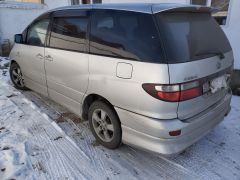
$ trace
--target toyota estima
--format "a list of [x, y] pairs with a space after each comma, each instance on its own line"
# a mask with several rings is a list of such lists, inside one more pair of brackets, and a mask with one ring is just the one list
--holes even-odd
[[223, 120], [230, 110], [231, 91], [228, 86], [233, 63], [233, 55], [231, 47], [224, 33], [211, 15], [212, 9], [208, 7], [168, 4], [107, 4], [105, 5], [87, 5], [64, 7], [50, 11], [40, 16], [30, 24], [22, 34], [15, 35], [15, 44], [11, 53], [11, 59], [10, 76], [15, 87], [23, 90], [28, 88], [40, 93], [67, 107], [71, 111], [83, 118], [89, 120], [91, 130], [96, 139], [105, 147], [113, 149], [124, 143], [155, 152], [168, 155], [180, 152], [198, 140]]

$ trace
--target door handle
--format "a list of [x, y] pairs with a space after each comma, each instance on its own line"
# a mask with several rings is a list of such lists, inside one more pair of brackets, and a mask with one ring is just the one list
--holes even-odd
[[44, 58], [42, 54], [40, 54], [40, 53], [35, 56], [41, 59], [43, 59]]
[[50, 55], [46, 55], [48, 56], [45, 56], [45, 59], [49, 61], [53, 61], [53, 59]]

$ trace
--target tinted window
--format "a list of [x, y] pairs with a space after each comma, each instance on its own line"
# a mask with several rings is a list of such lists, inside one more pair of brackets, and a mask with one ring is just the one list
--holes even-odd
[[27, 38], [26, 40], [26, 44], [38, 46], [43, 46], [45, 42], [46, 35], [49, 23], [49, 19], [45, 19], [41, 20], [37, 22], [36, 22], [28, 28]]
[[63, 49], [69, 50], [80, 51], [80, 52], [85, 51], [85, 43], [88, 20], [87, 18], [83, 17], [56, 17], [55, 19], [54, 17], [52, 28], [50, 40], [50, 47], [58, 48]]
[[207, 0], [191, 0], [191, 3], [197, 5], [207, 5]]
[[151, 15], [147, 14], [132, 12], [121, 11], [111, 10], [95, 10], [94, 15], [91, 26], [90, 47], [90, 52], [96, 54], [109, 56], [114, 57], [130, 59], [151, 62], [161, 62], [162, 54], [160, 42], [157, 30]]
[[157, 17], [159, 24], [159, 28], [164, 38], [164, 43], [166, 47], [166, 51], [169, 63], [179, 63], [198, 60], [214, 56], [217, 54], [224, 53], [231, 51], [230, 45], [224, 33], [215, 20], [207, 13], [178, 13], [161, 13], [157, 15]]

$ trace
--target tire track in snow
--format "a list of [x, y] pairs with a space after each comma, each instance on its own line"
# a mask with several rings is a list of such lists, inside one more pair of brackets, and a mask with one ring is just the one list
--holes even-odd
[[[31, 106], [33, 110], [29, 115], [28, 112], [32, 110], [29, 109], [29, 103], [27, 102], [26, 101], [24, 105], [19, 97], [14, 98], [13, 96], [12, 101], [16, 103], [16, 105], [20, 106], [19, 102], [20, 103], [21, 102], [21, 107], [24, 112], [25, 110], [25, 114], [26, 118], [28, 115], [28, 119], [32, 119], [36, 123], [34, 128], [32, 128], [32, 132], [33, 134], [38, 133], [36, 137], [38, 137], [37, 139], [39, 144], [43, 144], [43, 139], [47, 139], [52, 138], [49, 134], [52, 135], [54, 134], [53, 132], [55, 131], [55, 136], [62, 135], [64, 134], [59, 133], [56, 128], [47, 122], [46, 121], [44, 125], [48, 124], [48, 126], [46, 127], [51, 127], [47, 132], [46, 130], [47, 128], [43, 127], [42, 129], [44, 130], [46, 135], [45, 137], [40, 134], [41, 132], [37, 131], [36, 133], [34, 129], [38, 129], [39, 130], [39, 125], [37, 121], [38, 121], [42, 122], [44, 119], [39, 112], [35, 111], [36, 107], [34, 107], [31, 103]], [[82, 159], [86, 159], [86, 154], [84, 158], [84, 156], [78, 156], [82, 158], [78, 159], [80, 158], [77, 159], [82, 162], [85, 165], [82, 167], [88, 167], [84, 169], [83, 174], [86, 174], [85, 178], [86, 177], [90, 177], [94, 178], [94, 174], [95, 173], [91, 172], [91, 164], [86, 165], [88, 164]], [[69, 163], [67, 168], [66, 164], [68, 164], [60, 158], [59, 162], [58, 164], [62, 166], [61, 171], [60, 170], [58, 174], [63, 174], [59, 176], [63, 178], [65, 173], [65, 177], [71, 177], [71, 174], [67, 173], [70, 172], [65, 170], [68, 170], [70, 167]], [[60, 153], [56, 157], [57, 159], [63, 155], [64, 154], [65, 155], [68, 153], [61, 153], [64, 152], [62, 149], [62, 152], [57, 152], [59, 151], [59, 147], [63, 147], [62, 145], [58, 145], [58, 146], [55, 145], [51, 151], [52, 152], [56, 152]], [[67, 141], [65, 136], [65, 140], [67, 143], [68, 142], [64, 150], [66, 151], [68, 148], [73, 146], [72, 142], [67, 139]], [[77, 154], [81, 154], [77, 148], [75, 144], [74, 148], [75, 152], [77, 150]], [[85, 179], [83, 175], [82, 177], [81, 174], [79, 174], [75, 177], [81, 177]], [[54, 170], [58, 170], [60, 168], [56, 168], [52, 171], [52, 169], [50, 172], [54, 172]], [[47, 143], [53, 145], [54, 144], [51, 141]], [[39, 136], [40, 137], [42, 136], [41, 140], [39, 140]], [[67, 162], [71, 162], [68, 158], [67, 161]], [[54, 177], [60, 177], [58, 176], [51, 176]], [[65, 171], [64, 174], [61, 172]], [[72, 172], [73, 172], [76, 170], [74, 169]], [[41, 118], [36, 118], [36, 117], [40, 117]], [[55, 143], [55, 144], [59, 144], [60, 143]], [[55, 163], [57, 161], [56, 159]], [[41, 123], [40, 126], [42, 125]], [[14, 100], [15, 98], [15, 102]]]
[[[87, 153], [89, 158], [91, 159], [96, 172], [97, 173], [102, 174], [100, 175], [104, 177], [104, 179], [111, 177], [111, 174], [107, 172], [105, 167], [106, 167], [105, 163], [99, 155], [95, 148], [92, 145], [92, 139], [89, 135], [89, 133], [85, 133], [84, 130], [85, 132], [86, 127], [82, 128], [80, 128], [68, 118], [66, 117], [61, 117], [67, 122], [68, 122], [72, 130], [73, 133], [75, 129], [71, 127], [73, 126], [76, 130], [77, 128], [79, 133], [80, 132], [83, 135], [84, 139], [85, 140], [81, 142], [81, 144], [83, 147], [84, 148], [80, 148], [86, 153]], [[44, 100], [45, 98], [43, 97], [39, 97], [38, 95], [38, 104], [40, 100], [42, 101], [41, 108], [43, 104], [43, 106], [47, 106], [49, 108], [43, 107], [44, 109], [48, 109], [48, 111], [47, 111], [50, 117], [50, 114], [53, 114], [53, 112], [57, 112], [57, 113], [60, 117], [62, 113], [66, 112], [66, 109], [63, 110], [54, 108], [55, 107], [51, 104], [51, 100], [49, 104], [49, 100]], [[34, 92], [32, 97], [31, 95], [31, 98], [34, 98], [34, 94], [35, 94]], [[70, 135], [68, 134], [69, 136], [74, 135], [71, 133]], [[61, 126], [61, 122], [59, 125]], [[81, 147], [80, 145], [79, 148]]]
[[[91, 158], [95, 168], [97, 172], [95, 173], [102, 174], [100, 175], [106, 178], [104, 179], [110, 178], [110, 179], [114, 178], [115, 179], [119, 172], [128, 178], [131, 177], [131, 179], [133, 179], [135, 174], [130, 172], [128, 168], [127, 170], [124, 166], [119, 166], [119, 164], [114, 161], [110, 160], [105, 157], [106, 155], [108, 156], [106, 152], [103, 153], [103, 152], [92, 145], [93, 139], [94, 139], [88, 128], [87, 126], [86, 128], [85, 122], [78, 125], [77, 125], [70, 119], [65, 117], [64, 119], [68, 125], [68, 129], [66, 133], [71, 137], [71, 136], [75, 135], [71, 132], [73, 132], [77, 129], [80, 133], [84, 140], [79, 139], [81, 138], [73, 137], [73, 139], [78, 143], [79, 147], [83, 147], [84, 152], [88, 154]], [[44, 97], [41, 97], [44, 99], [42, 103], [48, 106], [50, 106], [48, 108], [44, 107], [42, 108], [44, 109], [48, 109], [48, 111], [53, 111], [58, 112], [59, 116], [63, 113], [66, 112], [66, 109], [62, 110], [56, 109], [56, 105]], [[37, 97], [38, 101], [41, 99], [37, 93], [38, 99]], [[62, 128], [62, 129], [66, 128], [65, 124]], [[31, 96], [31, 99], [34, 99], [34, 96]], [[51, 116], [53, 112], [49, 112]], [[58, 124], [61, 126], [62, 122]], [[38, 104], [42, 104], [41, 103], [37, 102]]]
[[[89, 167], [92, 165], [88, 163], [87, 164], [86, 155], [81, 152], [83, 151], [79, 151], [80, 149], [73, 145], [72, 142], [67, 139], [66, 138], [65, 134], [55, 127], [54, 128], [53, 124], [48, 121], [42, 125], [42, 131], [40, 131], [34, 132], [34, 129], [39, 129], [39, 124], [38, 126], [37, 121], [40, 121], [38, 118], [36, 122], [36, 119], [34, 117], [41, 115], [40, 113], [36, 111], [35, 114], [32, 114], [33, 118], [31, 118], [35, 120], [36, 124], [32, 131], [33, 131], [33, 134], [37, 134], [38, 137], [41, 132], [45, 134], [45, 137], [40, 139], [50, 139], [48, 143], [47, 143], [49, 147], [48, 149], [50, 152], [54, 152], [58, 154], [57, 156], [53, 157], [57, 163], [60, 168], [54, 168], [54, 170], [62, 169], [59, 171], [57, 175], [51, 176], [54, 177], [71, 177], [71, 175], [68, 170], [68, 169], [72, 168], [70, 164], [68, 164], [69, 160], [65, 161], [66, 157], [62, 155], [64, 151], [68, 150], [73, 147], [74, 151], [78, 154], [82, 154], [81, 158], [80, 159], [78, 158], [79, 161], [83, 162], [84, 166], [83, 165], [84, 169], [82, 171], [83, 174], [86, 174], [86, 177], [91, 177], [95, 174], [92, 172], [87, 172], [91, 170], [89, 170], [84, 167]], [[62, 137], [60, 141], [53, 141], [58, 137]], [[66, 142], [67, 144], [65, 147], [63, 143], [60, 142]], [[65, 152], [64, 154], [65, 156], [69, 153]], [[44, 142], [39, 141], [40, 145]], [[82, 174], [78, 174], [79, 177]], [[55, 172], [53, 171], [51, 170], [51, 172]], [[63, 151], [58, 151], [61, 150]]]
[[[32, 167], [26, 152], [25, 151], [25, 144], [24, 142], [27, 137], [26, 135], [26, 131], [20, 130], [18, 126], [16, 126], [16, 121], [22, 120], [19, 118], [25, 114], [10, 100], [1, 92], [0, 99], [0, 126], [1, 128], [0, 133], [1, 137], [0, 147], [1, 151], [0, 152], [1, 156], [0, 161], [1, 170], [0, 177], [2, 179], [12, 179], [16, 177], [19, 179], [32, 179], [37, 178], [28, 170], [32, 171]], [[2, 87], [1, 81], [0, 83], [0, 87]]]
[[[50, 141], [48, 136], [47, 135], [44, 131], [44, 128], [42, 123], [43, 119], [39, 118], [39, 113], [38, 113], [33, 110], [30, 109], [26, 101], [25, 104], [20, 107], [25, 111], [25, 116], [28, 116], [28, 120], [29, 119], [33, 121], [32, 128], [31, 126], [30, 130], [34, 138], [34, 142], [35, 142], [40, 145], [42, 145], [45, 150], [46, 147], [47, 151], [51, 152], [50, 147], [51, 147], [51, 141]], [[60, 174], [65, 171], [64, 170], [63, 168], [61, 172], [60, 173], [59, 170], [59, 168], [53, 168], [55, 169], [50, 168], [45, 170], [47, 171], [45, 172], [50, 173], [50, 175], [50, 177], [60, 177], [65, 176]], [[18, 98], [12, 98], [13, 102], [14, 101], [17, 105], [19, 100], [20, 103], [22, 100]], [[58, 159], [58, 155], [57, 158], [55, 160], [56, 164], [60, 166], [61, 166], [61, 164]], [[44, 157], [44, 162], [48, 162], [49, 158], [50, 157]], [[56, 153], [57, 153], [57, 151], [55, 152], [55, 148], [52, 152]], [[51, 174], [51, 173], [55, 172], [57, 172], [59, 173], [53, 174]], [[45, 165], [45, 163], [42, 164]], [[48, 179], [47, 176], [46, 179]], [[44, 155], [46, 154], [41, 154]], [[36, 133], [36, 137], [35, 135]], [[38, 170], [37, 168], [36, 170]], [[41, 173], [40, 171], [39, 173]]]
[[[102, 158], [106, 154], [99, 155], [99, 151], [96, 150], [91, 144], [92, 140], [90, 132], [83, 124], [85, 123], [76, 124], [72, 121], [69, 119], [65, 118], [66, 121], [79, 129], [86, 142], [84, 146], [84, 150], [88, 152], [88, 155], [94, 156], [93, 160], [100, 160], [100, 167], [102, 167], [102, 169], [106, 169], [111, 163], [111, 166], [115, 167], [124, 173], [129, 173], [134, 179], [134, 170], [132, 167], [132, 172], [125, 168], [126, 164], [131, 164], [137, 166], [143, 164], [142, 169], [146, 168], [146, 162], [152, 161], [151, 162], [151, 164], [147, 164], [148, 168], [152, 172], [150, 176], [157, 177], [153, 175], [158, 172], [160, 167], [160, 169], [165, 173], [161, 177], [168, 178], [180, 177], [179, 179], [183, 178], [187, 179], [191, 179], [193, 178], [197, 179], [200, 177], [195, 174], [196, 173], [191, 172], [178, 164], [175, 163], [163, 158], [162, 159], [158, 157], [155, 156], [151, 158], [148, 155], [148, 153], [142, 152], [137, 157], [136, 154], [139, 154], [139, 150], [136, 150], [137, 153], [132, 155], [134, 157], [129, 163], [129, 156], [125, 156], [125, 154], [130, 154], [131, 152], [131, 148], [126, 148], [127, 150], [122, 153], [118, 153], [123, 157], [125, 157], [124, 162], [121, 158], [116, 158], [114, 162], [110, 163], [108, 159], [108, 163], [105, 163], [106, 159], [107, 158]], [[50, 107], [46, 109], [51, 109], [56, 112], [60, 114], [59, 110], [57, 110], [51, 105], [47, 102], [43, 100], [40, 98], [43, 102], [41, 102], [45, 104]], [[114, 156], [114, 153], [106, 153], [110, 156]], [[99, 167], [99, 161], [98, 163], [94, 165], [98, 167]], [[147, 158], [143, 158], [144, 156], [148, 156]], [[105, 170], [105, 175], [108, 174]], [[74, 131], [74, 128], [72, 128], [72, 131]], [[145, 160], [140, 160], [143, 159]], [[170, 167], [170, 172], [169, 170]]]

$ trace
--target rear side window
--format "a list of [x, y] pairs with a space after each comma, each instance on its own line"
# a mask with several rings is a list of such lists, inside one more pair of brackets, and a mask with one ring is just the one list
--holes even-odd
[[93, 19], [91, 23], [90, 44], [90, 52], [94, 54], [102, 55], [107, 56], [141, 61], [150, 62], [156, 62], [161, 63], [162, 59], [162, 55], [161, 46], [158, 34], [158, 32], [154, 23], [152, 15], [134, 12], [121, 11], [113, 10], [94, 10], [93, 15]]
[[212, 18], [210, 13], [186, 13], [176, 12], [172, 13], [160, 13], [156, 15], [160, 31], [163, 36], [163, 40], [165, 48], [169, 63], [181, 63], [198, 60], [214, 56], [231, 51], [231, 47], [224, 33], [216, 21]]
[[53, 19], [53, 23], [51, 33], [50, 41], [49, 43], [50, 47], [62, 49], [69, 50], [84, 52], [86, 49], [85, 50], [86, 44], [85, 46], [86, 40], [86, 35], [88, 22], [88, 18], [86, 17], [56, 17]]

